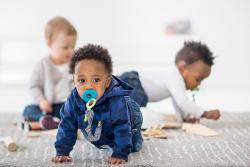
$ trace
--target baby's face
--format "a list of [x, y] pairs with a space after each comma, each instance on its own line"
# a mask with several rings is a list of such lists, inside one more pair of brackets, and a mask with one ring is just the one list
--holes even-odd
[[74, 83], [77, 89], [77, 91], [80, 97], [82, 97], [82, 94], [85, 90], [90, 89], [94, 89], [98, 94], [96, 100], [100, 99], [100, 97], [102, 97], [106, 89], [107, 88], [108, 88], [111, 81], [111, 76], [107, 71], [104, 64], [98, 61], [90, 59], [86, 59], [78, 62], [75, 67], [74, 79]]
[[61, 64], [68, 63], [72, 56], [74, 49], [76, 41], [76, 36], [72, 35], [65, 35], [64, 33], [60, 33], [60, 32], [56, 34], [55, 35], [51, 41], [48, 41], [48, 46], [50, 47], [51, 51], [51, 55], [53, 60], [55, 64]]
[[185, 81], [186, 87], [186, 89], [192, 90], [193, 89], [200, 85], [201, 81], [208, 77], [210, 75], [211, 71], [211, 66], [207, 64], [202, 61], [198, 61], [191, 64], [192, 65], [187, 65], [187, 66], [183, 68], [181, 72], [183, 77]]

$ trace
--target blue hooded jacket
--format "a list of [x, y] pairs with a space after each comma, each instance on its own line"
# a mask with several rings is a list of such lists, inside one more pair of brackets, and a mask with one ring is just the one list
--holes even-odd
[[[94, 116], [92, 126], [92, 133], [94, 134], [98, 121], [102, 121], [102, 130], [101, 135], [99, 140], [92, 142], [96, 147], [101, 148], [105, 145], [109, 145], [113, 150], [112, 157], [115, 157], [123, 159], [127, 161], [128, 159], [128, 155], [131, 151], [132, 146], [131, 131], [131, 117], [126, 101], [126, 97], [132, 93], [133, 88], [128, 85], [116, 77], [112, 75], [112, 80], [109, 87], [104, 93], [104, 95], [98, 100], [93, 108]], [[73, 148], [75, 144], [77, 137], [77, 132], [78, 128], [80, 128], [86, 138], [86, 133], [85, 129], [87, 126], [88, 122], [84, 122], [84, 118], [86, 109], [86, 104], [82, 98], [78, 94], [76, 88], [74, 88], [63, 106], [60, 111], [61, 117], [61, 121], [59, 125], [55, 145], [57, 156], [68, 155]]]

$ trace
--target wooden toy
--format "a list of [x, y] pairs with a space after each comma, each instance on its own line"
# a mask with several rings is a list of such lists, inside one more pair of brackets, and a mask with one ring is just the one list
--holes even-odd
[[0, 141], [4, 143], [4, 144], [10, 152], [11, 150], [12, 152], [17, 150], [17, 146], [15, 141], [9, 136], [4, 136], [6, 137], [2, 137], [1, 136]]

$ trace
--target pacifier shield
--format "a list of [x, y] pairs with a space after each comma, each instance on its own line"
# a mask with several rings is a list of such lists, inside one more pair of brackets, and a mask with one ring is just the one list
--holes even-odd
[[97, 96], [97, 92], [96, 91], [92, 89], [87, 89], [89, 90], [85, 90], [82, 95], [83, 100], [86, 102], [90, 101], [89, 100], [94, 98], [94, 100]]

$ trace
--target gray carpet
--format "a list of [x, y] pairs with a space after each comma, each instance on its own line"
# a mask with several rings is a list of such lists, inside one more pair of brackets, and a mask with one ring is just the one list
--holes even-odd
[[[146, 140], [142, 149], [139, 153], [130, 154], [128, 162], [124, 166], [150, 167], [153, 166], [186, 166], [184, 167], [193, 166], [250, 166], [250, 112], [246, 113], [224, 113], [219, 121], [214, 122], [214, 121], [203, 120], [201, 123], [215, 130], [221, 134], [220, 136], [212, 137], [203, 137], [195, 135], [186, 134], [180, 130], [167, 130], [169, 138], [167, 139], [154, 139]], [[0, 114], [0, 137], [8, 135], [13, 137], [17, 142], [19, 148], [17, 152], [9, 152], [1, 142], [0, 145], [0, 166], [21, 166], [25, 167], [46, 166], [109, 166], [104, 160], [111, 154], [111, 150], [100, 150], [83, 140], [78, 140], [71, 154], [73, 161], [72, 163], [57, 165], [50, 162], [51, 157], [54, 156], [55, 151], [53, 146], [54, 138], [49, 136], [34, 138], [27, 138], [23, 132], [19, 130], [11, 124], [16, 121], [20, 120], [20, 116], [8, 114]]]

